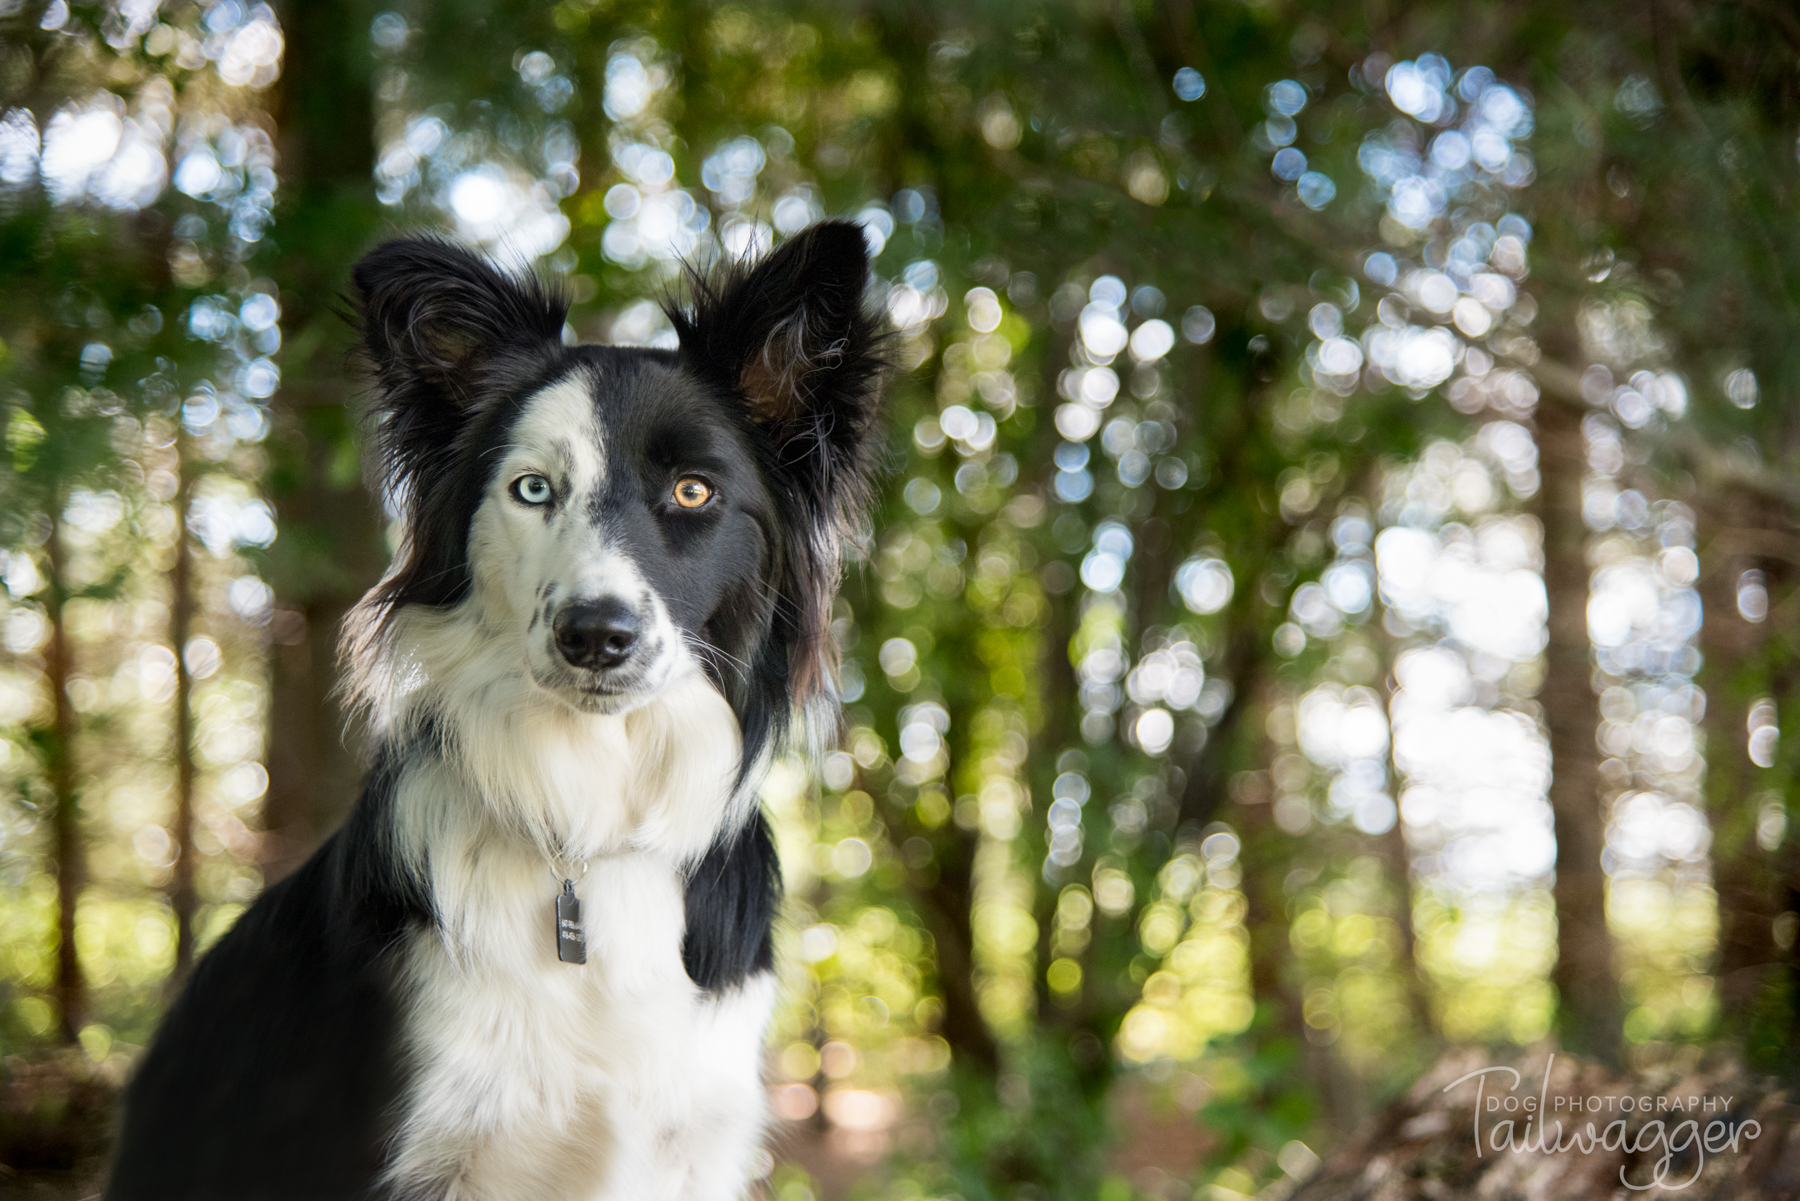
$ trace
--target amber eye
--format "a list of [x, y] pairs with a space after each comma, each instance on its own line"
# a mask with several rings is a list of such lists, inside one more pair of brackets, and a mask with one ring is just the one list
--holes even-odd
[[675, 485], [673, 496], [676, 504], [685, 509], [697, 509], [704, 506], [712, 499], [713, 490], [706, 482], [696, 477], [681, 478]]

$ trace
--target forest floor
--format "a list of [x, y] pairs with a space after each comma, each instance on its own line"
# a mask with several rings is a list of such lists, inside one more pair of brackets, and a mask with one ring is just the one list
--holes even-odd
[[98, 1064], [79, 1048], [69, 1048], [38, 1059], [8, 1055], [0, 1065], [0, 1201], [75, 1201], [98, 1196], [104, 1183], [105, 1162], [112, 1130], [114, 1101], [130, 1069], [130, 1057], [117, 1051]]
[[1748, 1073], [1732, 1055], [1688, 1048], [1658, 1068], [1627, 1074], [1543, 1051], [1496, 1058], [1471, 1048], [1449, 1052], [1358, 1136], [1338, 1147], [1284, 1201], [1608, 1201], [1630, 1197], [1728, 1201], [1800, 1200], [1800, 1108], [1773, 1080]]
[[[1748, 1073], [1731, 1054], [1689, 1048], [1659, 1067], [1623, 1074], [1541, 1049], [1497, 1058], [1479, 1049], [1452, 1049], [1360, 1133], [1331, 1151], [1305, 1181], [1282, 1181], [1263, 1190], [1264, 1201], [1608, 1201], [1639, 1197], [1711, 1201], [1800, 1201], [1800, 1106], [1771, 1079]], [[98, 1065], [74, 1050], [36, 1062], [8, 1056], [0, 1070], [0, 1201], [85, 1201], [100, 1194], [113, 1097], [127, 1066], [120, 1056]], [[1119, 1116], [1132, 1135], [1115, 1155], [1115, 1165], [1148, 1195], [1170, 1201], [1245, 1201], [1236, 1193], [1185, 1186], [1212, 1140], [1184, 1114], [1152, 1114], [1127, 1089]], [[836, 1201], [879, 1179], [889, 1139], [796, 1123], [779, 1130], [773, 1142], [782, 1162], [805, 1168], [826, 1201]]]

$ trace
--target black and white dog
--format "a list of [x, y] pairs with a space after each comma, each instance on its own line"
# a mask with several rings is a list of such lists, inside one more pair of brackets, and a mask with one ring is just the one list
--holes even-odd
[[826, 221], [798, 234], [756, 265], [697, 280], [692, 308], [673, 312], [679, 351], [563, 345], [565, 303], [533, 279], [504, 276], [475, 255], [438, 240], [397, 240], [370, 253], [354, 271], [388, 487], [405, 513], [405, 537], [391, 570], [355, 613], [348, 639], [352, 694], [368, 709], [379, 751], [352, 818], [305, 866], [267, 891], [197, 967], [130, 1084], [108, 1197], [121, 1201], [362, 1198], [722, 1200], [740, 1196], [765, 1123], [761, 1044], [775, 995], [771, 940], [780, 877], [754, 789], [792, 714], [829, 698], [829, 625], [841, 533], [863, 506], [876, 450], [875, 412], [882, 367], [875, 324], [862, 307], [869, 258], [858, 226]]

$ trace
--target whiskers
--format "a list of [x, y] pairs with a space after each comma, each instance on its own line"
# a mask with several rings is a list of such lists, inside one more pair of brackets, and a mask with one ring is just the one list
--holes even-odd
[[722, 675], [727, 667], [735, 672], [740, 682], [748, 683], [751, 665], [746, 661], [702, 640], [690, 632], [683, 630], [680, 635], [685, 646], [702, 663], [712, 667]]

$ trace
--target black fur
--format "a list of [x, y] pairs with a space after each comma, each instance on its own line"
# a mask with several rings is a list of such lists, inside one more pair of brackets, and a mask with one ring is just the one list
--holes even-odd
[[[859, 227], [827, 221], [793, 238], [759, 264], [694, 278], [694, 307], [672, 312], [681, 341], [679, 352], [562, 345], [566, 300], [536, 280], [506, 276], [472, 253], [436, 239], [405, 239], [378, 248], [355, 267], [363, 342], [379, 392], [374, 406], [384, 483], [406, 505], [409, 552], [372, 596], [373, 621], [361, 636], [377, 640], [403, 606], [452, 607], [470, 592], [469, 527], [522, 404], [544, 385], [569, 377], [587, 378], [608, 437], [609, 475], [597, 518], [629, 545], [739, 718], [746, 771], [783, 733], [793, 707], [828, 692], [828, 608], [837, 583], [837, 537], [866, 504], [881, 357], [874, 324], [861, 309], [868, 259]], [[391, 973], [400, 936], [435, 920], [423, 883], [410, 878], [390, 845], [395, 784], [410, 762], [455, 751], [430, 713], [389, 734], [353, 817], [301, 870], [268, 890], [201, 961], [130, 1085], [108, 1198], [122, 1200], [371, 1197], [406, 1072], [393, 1037], [402, 1019]], [[727, 829], [687, 875], [683, 965], [701, 988], [724, 990], [773, 965], [771, 928], [779, 897], [779, 870], [767, 822], [758, 813], [741, 829]], [[698, 516], [658, 508], [676, 464], [706, 463], [731, 501]]]
[[268, 890], [200, 961], [128, 1087], [108, 1198], [112, 1201], [293, 1201], [369, 1195], [392, 1102], [399, 1095], [403, 1070], [391, 1044], [397, 1021], [389, 951], [409, 923], [430, 921], [429, 904], [391, 854], [385, 830], [399, 759], [388, 753], [374, 769], [351, 819], [300, 869]]
[[772, 837], [765, 819], [758, 815], [747, 829], [721, 837], [689, 874], [685, 891], [687, 927], [682, 949], [683, 963], [691, 979], [705, 989], [718, 990], [773, 967], [772, 925], [780, 894], [780, 869]]

